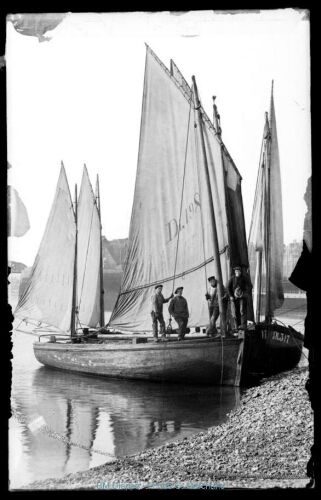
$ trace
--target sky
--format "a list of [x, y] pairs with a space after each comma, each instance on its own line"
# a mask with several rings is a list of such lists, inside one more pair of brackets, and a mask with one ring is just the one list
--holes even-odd
[[30, 228], [23, 237], [8, 237], [8, 259], [29, 265], [33, 264], [46, 224], [53, 200], [62, 161], [65, 167], [72, 196], [77, 182], [79, 192], [83, 168], [86, 164], [93, 187], [99, 175], [103, 235], [109, 240], [128, 237], [136, 176], [146, 49], [146, 42], [168, 68], [172, 58], [189, 84], [194, 74], [205, 112], [212, 118], [212, 96], [216, 95], [216, 102], [221, 119], [222, 138], [242, 177], [242, 191], [247, 237], [249, 232], [261, 147], [265, 112], [269, 110], [272, 79], [274, 82], [274, 98], [281, 168], [284, 236], [284, 244], [302, 239], [306, 205], [303, 199], [311, 169], [310, 62], [310, 27], [308, 11], [296, 9], [281, 9], [240, 12], [218, 11], [107, 13], [86, 13], [70, 14], [53, 30], [46, 33], [48, 40], [40, 42], [37, 37], [22, 35], [15, 30], [11, 21], [7, 19], [6, 53], [7, 83], [7, 127], [8, 161], [12, 167], [8, 171], [8, 183], [17, 190], [28, 211]]

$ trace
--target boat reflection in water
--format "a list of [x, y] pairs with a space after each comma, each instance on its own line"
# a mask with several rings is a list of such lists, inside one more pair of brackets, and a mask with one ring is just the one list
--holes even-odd
[[149, 448], [160, 446], [168, 442], [192, 435], [213, 426], [218, 425], [226, 420], [226, 414], [239, 404], [241, 390], [237, 387], [210, 387], [155, 383], [149, 382], [108, 380], [60, 371], [46, 367], [40, 367], [33, 372], [32, 391], [26, 400], [22, 389], [20, 398], [17, 386], [12, 408], [24, 415], [32, 415], [33, 419], [42, 417], [48, 427], [35, 432], [28, 426], [28, 422], [20, 424], [20, 440], [23, 445], [20, 461], [11, 471], [11, 488], [18, 488], [23, 484], [52, 477], [56, 478], [103, 464], [117, 457], [134, 454]]

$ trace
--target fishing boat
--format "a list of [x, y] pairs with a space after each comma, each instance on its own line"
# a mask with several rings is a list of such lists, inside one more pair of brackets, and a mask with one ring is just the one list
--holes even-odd
[[247, 347], [243, 370], [248, 377], [267, 376], [295, 367], [300, 361], [304, 337], [302, 333], [276, 319], [275, 311], [283, 306], [284, 301], [283, 278], [283, 221], [281, 175], [272, 80], [270, 107], [270, 113], [265, 112], [265, 119], [257, 182], [248, 242], [251, 278], [254, 284], [253, 291], [253, 305], [255, 322], [245, 335]]
[[[190, 87], [173, 61], [168, 69], [150, 48], [146, 46], [145, 76], [137, 173], [128, 245], [120, 292], [107, 326], [103, 320], [103, 283], [99, 197], [94, 195], [85, 168], [78, 202], [76, 186], [74, 204], [71, 198], [65, 171], [62, 166], [56, 194], [45, 233], [25, 290], [20, 298], [14, 317], [38, 322], [39, 341], [34, 343], [34, 353], [40, 363], [56, 368], [99, 376], [129, 379], [229, 385], [237, 386], [241, 384], [244, 343], [243, 334], [231, 335], [229, 309], [224, 301], [223, 283], [227, 282], [235, 265], [239, 265], [246, 274], [249, 265], [241, 187], [241, 176], [222, 141], [220, 122], [214, 98], [214, 125], [207, 115], [200, 101], [195, 76]], [[189, 329], [183, 342], [178, 342], [174, 327], [167, 342], [154, 343], [149, 301], [157, 284], [163, 284], [163, 295], [168, 297], [177, 286], [183, 286], [189, 307]], [[208, 337], [204, 331], [210, 319], [206, 296], [209, 276], [217, 276], [221, 337]], [[43, 331], [50, 326], [51, 331]]]
[[[229, 306], [224, 291], [235, 266], [241, 266], [243, 275], [247, 276], [249, 265], [241, 187], [242, 178], [222, 140], [220, 117], [213, 97], [213, 120], [209, 119], [201, 103], [195, 77], [189, 86], [173, 60], [169, 70], [150, 48], [146, 46], [145, 74], [137, 173], [127, 251], [120, 291], [109, 321], [105, 326], [103, 316], [103, 283], [99, 187], [94, 196], [85, 167], [79, 198], [72, 202], [65, 172], [62, 166], [55, 198], [45, 233], [26, 288], [14, 316], [39, 321], [38, 332], [47, 324], [56, 329], [39, 335], [39, 341], [34, 343], [34, 353], [39, 362], [47, 366], [80, 373], [115, 378], [237, 386], [246, 382], [248, 373], [253, 374], [257, 365], [264, 374], [268, 373], [271, 346], [280, 346], [281, 330], [277, 339], [267, 325], [254, 325], [252, 297], [248, 299], [249, 330], [235, 332]], [[182, 286], [189, 306], [188, 331], [183, 342], [179, 342], [169, 314], [166, 342], [154, 342], [150, 309], [151, 297], [159, 283], [163, 286], [163, 295], [168, 298], [177, 287]], [[220, 312], [220, 337], [207, 337], [206, 328], [209, 322], [208, 302], [205, 298], [209, 277], [214, 274], [218, 281], [217, 289]], [[273, 352], [277, 357], [281, 351], [277, 347]], [[274, 337], [266, 342], [265, 335]]]
[[26, 324], [35, 325], [38, 329], [55, 328], [58, 334], [68, 332], [73, 338], [79, 329], [101, 326], [104, 324], [104, 317], [101, 260], [101, 231], [100, 214], [98, 206], [99, 198], [99, 186], [97, 177], [96, 195], [94, 195], [86, 166], [84, 166], [79, 199], [77, 201], [77, 185], [75, 189], [75, 202], [72, 201], [64, 165], [62, 163], [54, 199], [43, 237], [34, 263], [29, 274], [27, 282], [21, 295], [14, 313], [16, 318], [21, 318]]
[[26, 287], [15, 310], [15, 317], [20, 318], [40, 337], [33, 345], [37, 361], [47, 366], [79, 373], [116, 378], [156, 380], [179, 382], [224, 384], [233, 386], [240, 384], [242, 340], [235, 338], [218, 340], [201, 335], [197, 336], [191, 334], [185, 343], [178, 342], [174, 333], [168, 343], [155, 344], [152, 336], [143, 331], [133, 332], [115, 331], [107, 333], [101, 314], [102, 309], [100, 212], [97, 197], [93, 194], [86, 167], [84, 171], [79, 198], [77, 203], [77, 186], [75, 190], [75, 203], [71, 198], [65, 170], [62, 164], [55, 196], [46, 229]]

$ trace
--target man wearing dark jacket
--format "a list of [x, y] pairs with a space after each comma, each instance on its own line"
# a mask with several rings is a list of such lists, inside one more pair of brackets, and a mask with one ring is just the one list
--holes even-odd
[[186, 299], [182, 295], [183, 287], [178, 287], [175, 291], [175, 297], [171, 301], [169, 305], [169, 315], [173, 316], [179, 327], [177, 332], [178, 334], [178, 340], [184, 340], [187, 325], [189, 316], [188, 305]]
[[228, 283], [228, 292], [230, 300], [232, 317], [233, 317], [235, 324], [235, 329], [241, 329], [246, 330], [247, 326], [247, 296], [250, 291], [249, 283], [245, 276], [242, 275], [241, 267], [238, 266], [234, 268], [234, 275], [230, 279]]
[[165, 323], [163, 315], [163, 304], [169, 301], [175, 295], [171, 294], [169, 298], [165, 299], [162, 293], [163, 285], [156, 285], [155, 288], [155, 292], [151, 298], [151, 309], [152, 323], [153, 335], [156, 342], [158, 341], [158, 321], [160, 325], [160, 331], [162, 340], [166, 340], [165, 337]]

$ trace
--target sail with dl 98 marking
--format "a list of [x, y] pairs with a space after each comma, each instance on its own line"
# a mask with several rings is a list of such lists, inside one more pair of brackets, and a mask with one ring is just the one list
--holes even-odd
[[[222, 212], [222, 216], [221, 220], [224, 226], [227, 225], [228, 231], [228, 241], [225, 233], [225, 241], [228, 246], [223, 246], [223, 251], [228, 251], [229, 255], [230, 269], [240, 264], [244, 269], [248, 269], [248, 253], [241, 187], [241, 182], [242, 178], [220, 137], [218, 141], [215, 136], [219, 136], [212, 123], [201, 105], [201, 114], [205, 129], [204, 132], [207, 137], [207, 142], [210, 140], [215, 151], [215, 155], [206, 153], [208, 162], [215, 157], [215, 167], [212, 161], [212, 170], [217, 171], [216, 175], [220, 174], [225, 176], [226, 189], [221, 189], [224, 180], [221, 176], [218, 182], [211, 185], [215, 186], [220, 185], [220, 206], [216, 206], [215, 209]], [[175, 63], [171, 59], [171, 74], [177, 81], [182, 90], [188, 97], [193, 98], [193, 93], [191, 89]], [[220, 160], [217, 148], [218, 142], [220, 143], [222, 157]], [[223, 275], [224, 273], [224, 262], [222, 262], [223, 266]], [[222, 207], [226, 206], [226, 212]], [[211, 134], [207, 134], [210, 129]]]
[[[125, 331], [151, 331], [150, 299], [156, 284], [162, 283], [165, 299], [178, 286], [184, 286], [183, 294], [188, 301], [190, 314], [189, 326], [205, 326], [208, 322], [208, 307], [204, 297], [207, 285], [207, 279], [214, 271], [213, 261], [212, 230], [209, 209], [209, 198], [200, 149], [200, 131], [197, 123], [192, 91], [181, 78], [177, 67], [172, 64], [172, 75], [151, 50], [147, 47], [142, 116], [140, 143], [134, 200], [130, 228], [128, 249], [120, 293], [109, 323], [110, 327]], [[202, 109], [202, 124], [215, 214], [223, 281], [225, 286], [230, 276], [230, 261], [227, 206], [225, 183], [225, 173], [220, 143], [217, 139], [214, 128]], [[240, 179], [239, 174], [235, 172], [235, 189]], [[167, 318], [165, 305], [164, 312]]]

